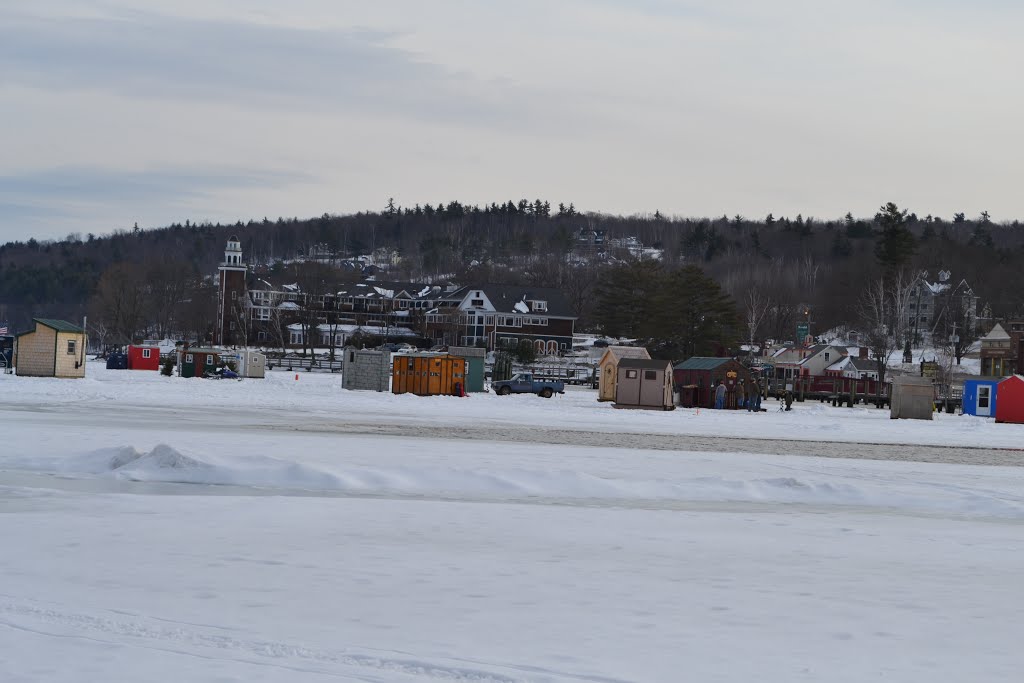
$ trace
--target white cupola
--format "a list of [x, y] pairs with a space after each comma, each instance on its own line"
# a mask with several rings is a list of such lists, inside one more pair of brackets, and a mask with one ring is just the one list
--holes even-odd
[[237, 236], [233, 235], [228, 240], [226, 246], [224, 264], [232, 266], [242, 266], [242, 253], [240, 241]]

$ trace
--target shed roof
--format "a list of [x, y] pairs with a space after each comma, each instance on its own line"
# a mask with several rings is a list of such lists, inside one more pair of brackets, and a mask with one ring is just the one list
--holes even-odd
[[712, 370], [734, 359], [731, 358], [708, 357], [691, 357], [691, 358], [679, 363], [674, 366], [674, 370]]
[[603, 355], [602, 353], [602, 360], [605, 354], [609, 354], [618, 359], [636, 358], [645, 359], [650, 359], [650, 355], [646, 348], [642, 347], [638, 347], [616, 345], [607, 347]]
[[658, 360], [635, 358], [624, 358], [618, 364], [619, 368], [651, 369], [658, 370], [667, 370], [670, 365], [669, 361], [665, 360]]
[[67, 321], [56, 319], [33, 318], [33, 322], [46, 326], [61, 332], [84, 333], [84, 329]]

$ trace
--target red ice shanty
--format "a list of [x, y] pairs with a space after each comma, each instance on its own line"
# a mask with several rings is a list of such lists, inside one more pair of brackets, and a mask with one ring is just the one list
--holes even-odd
[[996, 394], [998, 398], [996, 405], [995, 422], [1024, 424], [1024, 376], [1018, 375], [1013, 375], [1001, 381], [997, 384]]
[[159, 348], [147, 346], [139, 346], [129, 345], [127, 356], [128, 357], [127, 366], [128, 370], [159, 370], [160, 355]]

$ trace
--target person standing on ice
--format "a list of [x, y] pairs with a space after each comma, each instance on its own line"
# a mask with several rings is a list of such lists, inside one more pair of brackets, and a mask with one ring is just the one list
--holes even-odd
[[793, 400], [793, 395], [791, 389], [787, 388], [784, 395], [785, 411], [791, 411], [791, 407]]
[[719, 382], [715, 390], [715, 409], [723, 409], [725, 404], [726, 394], [726, 388], [723, 382]]

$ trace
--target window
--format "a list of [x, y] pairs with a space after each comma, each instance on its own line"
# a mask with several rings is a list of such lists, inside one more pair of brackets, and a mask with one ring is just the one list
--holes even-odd
[[212, 354], [208, 354], [205, 358], [205, 364], [209, 366], [215, 365], [214, 364], [214, 357]]
[[547, 312], [547, 305], [546, 301], [535, 300], [530, 302], [531, 304], [531, 309], [534, 311], [543, 312]]
[[984, 386], [978, 386], [978, 393], [977, 408], [988, 408], [990, 400], [990, 387]]
[[631, 369], [626, 371], [626, 378], [629, 379], [636, 379], [638, 376], [638, 371], [636, 370], [631, 370]]
[[192, 363], [194, 359], [192, 354], [186, 354], [185, 357], [185, 362], [188, 363]]
[[824, 359], [827, 363], [830, 359], [830, 354], [829, 352], [825, 352], [824, 355]]
[[229, 328], [232, 332], [233, 331], [236, 329], [236, 325], [234, 321], [233, 321], [229, 323]]
[[151, 349], [142, 349], [142, 358], [147, 359], [151, 358]]
[[234, 290], [232, 290], [231, 295], [232, 300], [236, 300], [238, 292]]
[[76, 355], [76, 340], [67, 340], [67, 355]]
[[656, 371], [652, 370], [645, 370], [644, 375], [644, 380], [656, 380], [657, 376]]
[[472, 299], [470, 303], [471, 306], [476, 307], [483, 307], [484, 303], [482, 299]]

